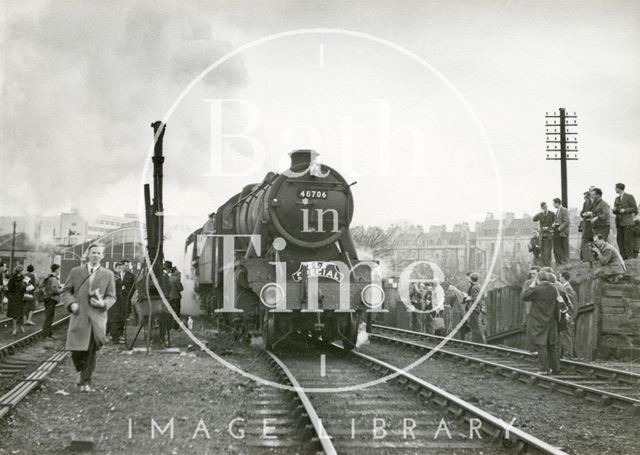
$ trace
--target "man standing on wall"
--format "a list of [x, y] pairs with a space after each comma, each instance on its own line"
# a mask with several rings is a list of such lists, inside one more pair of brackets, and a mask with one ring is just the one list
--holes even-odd
[[590, 187], [589, 190], [583, 193], [584, 198], [583, 207], [580, 213], [582, 219], [580, 223], [579, 230], [581, 233], [580, 258], [583, 262], [587, 262], [592, 263], [594, 259], [591, 250], [591, 243], [593, 240], [593, 235], [592, 226], [589, 220], [593, 202], [590, 196], [590, 190], [596, 187]]
[[568, 261], [569, 255], [569, 239], [570, 217], [567, 208], [563, 207], [561, 199], [555, 197], [553, 204], [556, 210], [553, 236], [553, 245], [555, 260], [557, 265], [564, 264]]
[[79, 376], [78, 384], [84, 392], [92, 392], [91, 381], [96, 362], [96, 353], [108, 339], [106, 335], [107, 311], [116, 301], [115, 279], [112, 272], [100, 265], [104, 255], [104, 247], [99, 244], [91, 244], [88, 249], [88, 263], [72, 269], [68, 278], [63, 287], [60, 299], [71, 314], [68, 330], [66, 349], [72, 352], [72, 359]]
[[615, 219], [617, 234], [617, 241], [620, 253], [623, 259], [629, 259], [634, 257], [634, 234], [633, 230], [634, 222], [634, 217], [638, 212], [638, 210], [635, 199], [632, 195], [625, 192], [625, 183], [616, 183], [615, 190], [618, 195], [615, 200], [613, 212], [615, 215]]
[[589, 221], [591, 224], [594, 238], [594, 240], [597, 234], [600, 234], [605, 242], [608, 240], [610, 229], [610, 224], [611, 210], [609, 206], [602, 198], [602, 190], [598, 188], [595, 188], [590, 191], [590, 197], [593, 201], [591, 211], [587, 212], [589, 217]]
[[539, 222], [541, 259], [541, 266], [550, 266], [551, 264], [552, 243], [553, 237], [553, 226], [555, 219], [554, 215], [549, 209], [545, 201], [540, 204], [542, 211], [533, 217], [533, 222]]

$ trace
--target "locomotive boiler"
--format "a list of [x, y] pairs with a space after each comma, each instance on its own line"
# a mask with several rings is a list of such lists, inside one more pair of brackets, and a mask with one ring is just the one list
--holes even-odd
[[196, 290], [205, 307], [211, 308], [237, 331], [248, 334], [262, 334], [266, 348], [272, 348], [293, 333], [311, 334], [325, 341], [340, 340], [346, 350], [355, 346], [359, 329], [369, 313], [381, 310], [384, 297], [376, 262], [359, 260], [349, 230], [354, 208], [351, 187], [335, 169], [317, 162], [317, 152], [310, 150], [297, 150], [291, 153], [291, 167], [282, 173], [268, 173], [262, 182], [248, 185], [212, 213], [204, 226], [190, 235], [186, 243], [187, 249], [191, 248], [193, 271], [196, 281]]

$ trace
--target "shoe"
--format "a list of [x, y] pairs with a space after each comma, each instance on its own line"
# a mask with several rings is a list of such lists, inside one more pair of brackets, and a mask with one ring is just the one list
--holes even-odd
[[17, 332], [15, 331], [17, 330], [13, 330], [11, 333], [11, 335], [15, 336]]
[[56, 339], [58, 338], [53, 335], [48, 335], [46, 338], [53, 340], [58, 340]]
[[87, 384], [83, 386], [82, 385], [80, 391], [88, 393], [94, 391], [94, 389], [92, 389], [90, 385]]
[[24, 325], [35, 326], [35, 323], [29, 320], [27, 321], [26, 322], [25, 320]]

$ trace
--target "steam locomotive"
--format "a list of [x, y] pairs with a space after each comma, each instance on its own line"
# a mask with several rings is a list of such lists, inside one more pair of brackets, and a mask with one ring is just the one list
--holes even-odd
[[191, 250], [192, 270], [196, 283], [196, 291], [205, 307], [211, 308], [237, 331], [262, 336], [266, 348], [271, 349], [293, 333], [310, 334], [325, 341], [340, 340], [345, 350], [355, 348], [359, 328], [371, 313], [382, 309], [384, 293], [374, 261], [359, 261], [349, 228], [353, 214], [353, 199], [350, 186], [335, 169], [317, 162], [317, 153], [312, 150], [297, 150], [289, 154], [291, 161], [290, 168], [280, 174], [269, 172], [260, 183], [247, 185], [209, 216], [209, 220], [187, 238], [186, 248]]

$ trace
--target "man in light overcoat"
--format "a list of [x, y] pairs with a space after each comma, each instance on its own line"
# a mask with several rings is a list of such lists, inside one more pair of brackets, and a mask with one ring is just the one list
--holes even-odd
[[553, 247], [556, 264], [563, 264], [567, 262], [569, 257], [569, 238], [570, 216], [567, 208], [563, 207], [561, 199], [556, 198], [552, 201], [556, 211], [554, 223], [553, 242]]
[[82, 391], [88, 392], [92, 390], [90, 386], [92, 377], [96, 362], [96, 353], [108, 339], [106, 335], [107, 311], [114, 303], [116, 299], [115, 279], [112, 272], [100, 265], [104, 253], [104, 247], [99, 244], [91, 244], [88, 250], [88, 263], [72, 269], [67, 280], [62, 289], [60, 300], [71, 314], [66, 344], [66, 349], [72, 352], [72, 359], [79, 376], [78, 384]]

